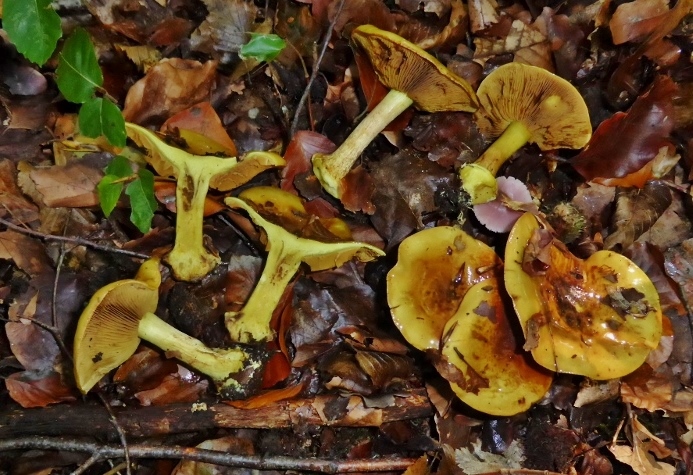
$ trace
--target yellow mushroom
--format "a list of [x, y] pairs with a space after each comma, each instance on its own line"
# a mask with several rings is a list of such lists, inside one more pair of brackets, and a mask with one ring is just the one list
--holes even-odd
[[379, 29], [372, 25], [361, 25], [352, 32], [351, 41], [366, 54], [379, 80], [390, 90], [383, 100], [363, 119], [336, 151], [331, 154], [315, 154], [312, 158], [314, 173], [326, 191], [337, 199], [342, 197], [342, 181], [368, 144], [391, 122], [400, 114], [412, 105], [424, 111], [475, 111], [478, 106], [476, 95], [470, 85], [463, 79], [451, 72], [434, 57], [414, 44], [393, 33]]
[[175, 278], [185, 281], [195, 281], [201, 279], [215, 268], [220, 261], [216, 253], [205, 246], [203, 232], [204, 201], [210, 187], [222, 191], [227, 191], [242, 185], [259, 173], [270, 168], [282, 166], [286, 163], [279, 155], [269, 152], [253, 152], [246, 154], [240, 162], [234, 157], [222, 157], [192, 154], [167, 144], [154, 133], [138, 125], [126, 123], [126, 129], [129, 137], [139, 145], [147, 149], [147, 160], [160, 176], [174, 176], [177, 180], [176, 195], [176, 235], [173, 248], [164, 259], [170, 265]]
[[154, 314], [158, 301], [158, 289], [161, 282], [158, 258], [152, 258], [143, 263], [135, 278], [118, 281], [107, 285], [96, 292], [80, 316], [74, 340], [74, 374], [78, 388], [84, 393], [88, 392], [102, 377], [124, 362], [136, 351], [141, 339], [146, 340], [211, 378], [222, 392], [235, 386], [234, 374], [244, 369], [249, 361], [248, 355], [240, 349], [213, 349], [173, 327]]
[[355, 258], [365, 263], [385, 254], [375, 246], [350, 240], [350, 233], [345, 223], [335, 218], [323, 220], [309, 214], [298, 197], [274, 187], [255, 187], [243, 191], [238, 198], [226, 198], [225, 203], [232, 208], [244, 210], [257, 227], [262, 228], [268, 253], [263, 271], [257, 284], [248, 300], [239, 312], [226, 312], [226, 326], [233, 340], [245, 343], [271, 339], [274, 333], [270, 325], [272, 315], [285, 289], [302, 264], [306, 264], [312, 271], [324, 270], [338, 267]]
[[662, 332], [662, 314], [657, 291], [647, 275], [635, 264], [624, 256], [611, 251], [598, 251], [585, 260], [576, 257], [557, 239], [548, 225], [540, 222], [531, 213], [526, 213], [515, 224], [509, 235], [505, 257], [505, 284], [521, 323], [526, 340], [525, 346], [539, 364], [553, 371], [582, 375], [598, 380], [617, 378], [632, 372], [644, 362], [651, 350], [658, 346]]
[[485, 137], [498, 137], [484, 153], [472, 164], [467, 164], [459, 169], [463, 189], [470, 195], [472, 204], [481, 204], [495, 199], [497, 192], [496, 175], [501, 166], [518, 150], [527, 143], [534, 143], [542, 150], [565, 148], [577, 149], [586, 146], [591, 136], [591, 126], [587, 107], [580, 93], [566, 80], [538, 67], [513, 62], [499, 67], [488, 75], [481, 83], [477, 91], [480, 106], [475, 115], [475, 122]]

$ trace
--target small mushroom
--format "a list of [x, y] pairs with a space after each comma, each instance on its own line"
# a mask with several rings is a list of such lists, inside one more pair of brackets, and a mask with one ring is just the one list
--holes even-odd
[[143, 263], [134, 279], [121, 280], [107, 285], [96, 292], [81, 315], [77, 326], [74, 344], [74, 373], [77, 385], [83, 393], [88, 392], [102, 377], [125, 361], [136, 351], [141, 339], [146, 340], [211, 378], [222, 391], [226, 388], [233, 388], [237, 383], [232, 376], [245, 368], [248, 355], [240, 349], [211, 349], [201, 342], [183, 333], [154, 315], [158, 302], [158, 290], [161, 280], [158, 258], [151, 258]]
[[451, 387], [460, 400], [479, 411], [498, 416], [510, 416], [526, 411], [546, 394], [553, 379], [553, 373], [537, 365], [523, 348], [515, 335], [510, 321], [499, 288], [502, 274], [498, 272], [490, 278], [474, 285], [467, 292], [454, 317], [449, 320], [445, 328], [441, 353], [445, 360], [456, 368], [456, 373], [447, 368], [444, 374], [451, 379]]
[[525, 213], [515, 224], [509, 235], [505, 257], [505, 284], [521, 323], [526, 340], [525, 347], [539, 364], [553, 371], [582, 375], [597, 380], [618, 378], [635, 370], [644, 362], [651, 350], [658, 346], [662, 332], [662, 313], [656, 288], [646, 274], [635, 264], [624, 256], [611, 251], [598, 251], [584, 261], [574, 256], [556, 236], [548, 224], [541, 222], [531, 213]]
[[228, 191], [243, 184], [265, 169], [282, 166], [286, 163], [279, 155], [269, 152], [253, 152], [246, 154], [239, 163], [235, 157], [224, 157], [195, 155], [167, 144], [154, 133], [140, 126], [126, 122], [126, 129], [129, 137], [148, 151], [147, 160], [160, 176], [172, 176], [177, 179], [176, 196], [176, 236], [173, 248], [164, 259], [170, 265], [175, 278], [184, 281], [195, 281], [201, 279], [217, 266], [220, 261], [218, 255], [205, 246], [203, 232], [203, 218], [205, 198], [210, 187], [222, 191]]
[[342, 194], [343, 179], [366, 147], [386, 126], [411, 105], [425, 111], [475, 111], [478, 106], [476, 95], [470, 85], [463, 79], [451, 72], [435, 58], [422, 49], [399, 36], [371, 25], [362, 25], [353, 30], [351, 40], [366, 53], [379, 80], [390, 90], [383, 100], [363, 119], [336, 151], [331, 154], [315, 154], [312, 158], [314, 173], [326, 191], [335, 198], [341, 198]]
[[387, 276], [387, 298], [394, 322], [406, 340], [418, 350], [438, 350], [445, 325], [456, 313], [466, 293], [471, 286], [487, 279], [497, 269], [502, 268], [502, 262], [493, 249], [473, 238], [459, 228], [448, 226], [440, 226], [417, 232], [403, 240], [398, 249], [398, 260]]
[[541, 68], [513, 62], [499, 67], [487, 76], [481, 83], [477, 91], [480, 107], [475, 114], [475, 121], [481, 132], [487, 137], [498, 137], [484, 153], [474, 163], [465, 165], [460, 168], [463, 189], [470, 195], [472, 204], [480, 204], [493, 200], [498, 192], [495, 176], [502, 165], [518, 150], [527, 143], [534, 143], [542, 150], [565, 148], [578, 149], [584, 147], [591, 137], [591, 126], [587, 107], [580, 93], [567, 81]]
[[268, 253], [263, 271], [251, 295], [241, 310], [237, 312], [227, 312], [225, 316], [227, 328], [233, 340], [246, 343], [271, 339], [274, 333], [270, 325], [272, 314], [278, 304], [285, 289], [303, 262], [313, 271], [335, 268], [354, 258], [366, 262], [384, 255], [383, 251], [372, 245], [351, 241], [349, 229], [344, 222], [335, 218], [321, 219], [309, 214], [298, 197], [274, 187], [255, 187], [243, 191], [238, 198], [226, 198], [225, 203], [232, 208], [245, 210], [256, 226], [262, 229]]

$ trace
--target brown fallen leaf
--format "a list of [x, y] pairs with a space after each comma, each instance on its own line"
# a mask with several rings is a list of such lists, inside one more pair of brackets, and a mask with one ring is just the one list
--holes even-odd
[[497, 2], [494, 0], [470, 0], [468, 3], [470, 22], [470, 29], [472, 33], [476, 33], [489, 27], [494, 24], [498, 23], [500, 19]]
[[217, 61], [209, 61], [205, 63], [177, 58], [166, 58], [151, 68], [144, 77], [135, 83], [128, 91], [123, 110], [123, 115], [126, 121], [142, 124], [153, 121], [162, 121], [174, 114], [203, 101], [208, 101], [216, 78]]
[[37, 206], [33, 203], [25, 198], [15, 180], [17, 173], [16, 168], [14, 163], [8, 159], [2, 159], [0, 162], [0, 217], [10, 220], [16, 224], [30, 224], [39, 219]]
[[61, 380], [61, 376], [57, 373], [53, 372], [45, 376], [40, 376], [27, 372], [13, 373], [5, 379], [5, 384], [9, 393], [11, 398], [25, 408], [29, 408], [44, 407], [50, 404], [75, 401], [76, 398], [72, 390], [63, 384]]
[[37, 190], [42, 196], [44, 204], [49, 207], [90, 207], [99, 205], [99, 199], [96, 191], [96, 187], [103, 176], [100, 164], [80, 160], [71, 162], [64, 166], [57, 165], [45, 168], [34, 168], [29, 175], [35, 184]]
[[12, 260], [19, 268], [28, 274], [34, 276], [45, 273], [52, 272], [50, 260], [46, 254], [45, 247], [41, 242], [23, 234], [13, 231], [0, 232], [0, 258]]
[[609, 23], [609, 26], [612, 36], [613, 43], [617, 45], [630, 41], [639, 39], [652, 32], [662, 21], [664, 16], [669, 10], [669, 2], [665, 0], [636, 0], [620, 4], [616, 9]]

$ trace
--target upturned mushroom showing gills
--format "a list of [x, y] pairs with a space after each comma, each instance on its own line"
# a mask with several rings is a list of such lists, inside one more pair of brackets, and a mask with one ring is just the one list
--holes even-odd
[[358, 125], [336, 151], [329, 155], [315, 154], [312, 159], [314, 173], [326, 191], [331, 195], [339, 199], [342, 194], [342, 181], [368, 144], [391, 122], [401, 113], [412, 105], [424, 111], [475, 111], [478, 106], [477, 98], [470, 84], [450, 71], [434, 57], [414, 44], [395, 34], [370, 25], [362, 25], [353, 30], [351, 37], [352, 42], [366, 54], [379, 80], [390, 90], [385, 97]]
[[512, 415], [526, 410], [546, 393], [552, 379], [551, 373], [536, 365], [515, 338], [499, 288], [504, 266], [493, 249], [456, 227], [441, 226], [424, 230], [407, 237], [399, 246], [398, 261], [387, 275], [387, 298], [395, 324], [410, 344], [430, 356], [439, 372], [449, 381], [454, 391], [461, 400], [476, 410], [495, 415]]
[[353, 258], [365, 263], [385, 254], [375, 246], [350, 240], [350, 231], [344, 222], [336, 218], [321, 219], [308, 213], [298, 197], [274, 187], [255, 187], [243, 191], [238, 198], [226, 198], [225, 203], [231, 208], [244, 210], [256, 226], [262, 229], [268, 253], [263, 271], [255, 288], [241, 310], [237, 312], [227, 312], [225, 318], [227, 328], [233, 340], [244, 343], [257, 342], [272, 339], [274, 332], [270, 325], [272, 314], [279, 302], [284, 291], [303, 263], [313, 271], [337, 268]]
[[243, 184], [264, 170], [275, 167], [283, 166], [285, 162], [279, 155], [269, 152], [253, 152], [246, 154], [240, 162], [234, 157], [224, 157], [195, 155], [167, 144], [154, 133], [138, 125], [126, 123], [126, 129], [129, 137], [139, 145], [147, 149], [147, 160], [160, 176], [174, 176], [177, 180], [176, 195], [176, 225], [175, 242], [172, 249], [164, 259], [171, 267], [175, 278], [184, 281], [197, 281], [214, 269], [220, 261], [217, 254], [205, 246], [203, 231], [203, 218], [205, 198], [210, 187], [222, 191], [228, 191]]
[[211, 349], [198, 340], [183, 333], [154, 315], [158, 301], [158, 290], [161, 280], [158, 258], [152, 258], [143, 263], [134, 279], [121, 280], [107, 285], [95, 293], [80, 317], [74, 341], [74, 373], [77, 385], [82, 392], [86, 393], [105, 375], [128, 359], [136, 351], [141, 339], [146, 340], [202, 373], [208, 376], [216, 383], [219, 390], [234, 389], [237, 382], [233, 379], [234, 374], [244, 369], [250, 363], [248, 355], [240, 349]]
[[565, 148], [576, 149], [584, 147], [589, 141], [592, 133], [588, 110], [584, 100], [578, 91], [568, 81], [541, 68], [513, 62], [499, 67], [488, 75], [481, 83], [477, 91], [480, 106], [475, 115], [475, 122], [485, 137], [498, 137], [474, 163], [462, 166], [459, 171], [463, 189], [471, 196], [471, 203], [475, 205], [493, 200], [497, 193], [496, 175], [501, 167], [515, 152], [528, 143], [535, 143], [542, 151]]
[[440, 226], [420, 231], [406, 238], [399, 246], [397, 263], [387, 275], [387, 298], [394, 322], [407, 341], [419, 350], [437, 350], [446, 324], [456, 313], [468, 289], [473, 285], [489, 278], [496, 271], [502, 268], [502, 262], [493, 249], [473, 238], [459, 228], [448, 226]]
[[624, 256], [611, 251], [598, 251], [585, 260], [578, 259], [554, 235], [548, 224], [542, 223], [532, 214], [526, 213], [515, 224], [509, 235], [505, 258], [505, 283], [522, 326], [526, 339], [525, 347], [539, 364], [553, 371], [582, 375], [597, 380], [617, 378], [632, 372], [644, 362], [651, 350], [658, 346], [662, 332], [662, 314], [657, 291], [648, 276], [635, 264]]

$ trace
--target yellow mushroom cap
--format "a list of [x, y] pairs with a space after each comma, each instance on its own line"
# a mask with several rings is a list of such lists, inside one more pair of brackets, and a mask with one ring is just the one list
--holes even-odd
[[502, 264], [495, 251], [458, 228], [449, 226], [441, 226], [420, 231], [406, 238], [399, 246], [397, 263], [389, 272], [387, 278], [387, 297], [394, 323], [408, 342], [419, 350], [438, 350], [445, 325], [456, 313], [468, 289], [473, 285], [486, 279], [496, 270], [501, 268]]
[[378, 28], [372, 25], [361, 25], [352, 32], [351, 40], [366, 53], [377, 76], [386, 87], [405, 93], [419, 109], [432, 112], [441, 111], [463, 111], [474, 112], [478, 107], [478, 101], [470, 84], [450, 71], [434, 57], [416, 45], [395, 34]]
[[578, 149], [586, 145], [591, 137], [591, 127], [588, 110], [584, 100], [577, 89], [564, 79], [542, 68], [514, 62], [500, 66], [484, 79], [477, 90], [477, 95], [481, 105], [475, 115], [476, 125], [486, 137], [499, 137], [512, 122], [519, 121], [523, 123], [530, 133], [529, 142], [537, 144], [541, 150], [565, 148]]
[[86, 393], [105, 375], [128, 359], [136, 350], [140, 342], [138, 335], [138, 328], [140, 320], [144, 314], [155, 311], [158, 303], [158, 289], [161, 279], [158, 259], [154, 258], [145, 261], [135, 279], [130, 279], [114, 282], [103, 287], [95, 293], [82, 313], [78, 322], [74, 342], [74, 373], [77, 385], [82, 392]]
[[552, 382], [553, 374], [535, 363], [516, 338], [499, 291], [499, 279], [495, 276], [474, 285], [468, 290], [456, 314], [447, 324], [444, 331], [442, 354], [447, 362], [458, 369], [455, 373], [449, 369], [444, 373], [448, 377], [454, 376], [451, 386], [458, 397], [472, 408], [485, 413], [500, 416], [510, 416], [527, 410], [545, 395]]
[[544, 226], [530, 213], [526, 213], [515, 224], [509, 235], [505, 259], [505, 282], [526, 338], [525, 348], [531, 351], [534, 358], [539, 364], [554, 371], [583, 375], [598, 380], [617, 378], [632, 372], [644, 362], [651, 350], [658, 346], [662, 332], [662, 315], [657, 290], [646, 274], [628, 258], [611, 251], [598, 251], [585, 260], [578, 259]]

